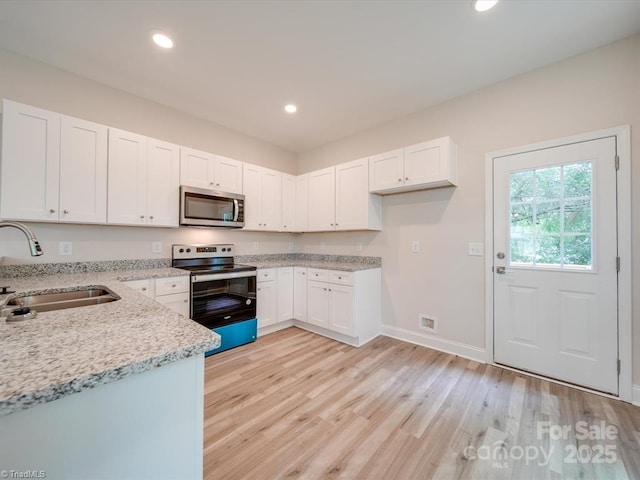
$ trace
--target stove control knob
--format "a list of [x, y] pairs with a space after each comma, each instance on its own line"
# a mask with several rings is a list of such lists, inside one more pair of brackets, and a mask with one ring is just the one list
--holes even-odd
[[179, 253], [184, 253], [184, 249], [182, 247], [180, 250], [179, 248]]
[[191, 251], [190, 247], [189, 249], [188, 247], [186, 250], [187, 253], [190, 253]]

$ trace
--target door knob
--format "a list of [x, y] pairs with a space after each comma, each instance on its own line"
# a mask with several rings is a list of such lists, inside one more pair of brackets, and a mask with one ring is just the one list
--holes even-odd
[[506, 267], [502, 266], [498, 266], [497, 268], [496, 266], [496, 273], [499, 274], [506, 274]]

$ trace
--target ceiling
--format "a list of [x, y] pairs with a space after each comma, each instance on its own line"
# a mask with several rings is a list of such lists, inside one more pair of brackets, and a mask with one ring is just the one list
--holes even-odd
[[[293, 152], [306, 151], [348, 135], [425, 108], [482, 87], [640, 32], [640, 0], [502, 0], [494, 10], [479, 15], [472, 9], [470, 0], [436, 0], [284, 1], [268, 0], [222, 1], [114, 1], [0, 0], [0, 48], [16, 52], [275, 144]], [[172, 50], [161, 50], [150, 42], [151, 33], [160, 30], [172, 36], [176, 45]], [[296, 115], [285, 114], [282, 107], [289, 102], [299, 104]]]

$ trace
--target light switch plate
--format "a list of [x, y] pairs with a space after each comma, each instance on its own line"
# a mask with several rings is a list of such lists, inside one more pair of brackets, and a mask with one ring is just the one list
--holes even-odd
[[468, 246], [468, 255], [473, 256], [483, 256], [483, 252], [484, 246], [482, 243], [469, 243]]
[[418, 240], [414, 240], [412, 243], [411, 250], [414, 253], [419, 253], [420, 251], [420, 243]]

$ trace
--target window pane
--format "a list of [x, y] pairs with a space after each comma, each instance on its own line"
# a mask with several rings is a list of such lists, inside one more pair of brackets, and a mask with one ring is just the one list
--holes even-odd
[[591, 266], [591, 235], [577, 235], [575, 236], [569, 236], [565, 237], [564, 245], [565, 255], [565, 264], [570, 265], [587, 266]]
[[569, 233], [591, 233], [591, 205], [589, 200], [565, 201], [564, 212], [564, 232]]
[[532, 233], [535, 231], [534, 214], [533, 204], [517, 204], [511, 207], [511, 234], [522, 233]]
[[564, 166], [564, 198], [585, 197], [590, 197], [592, 188], [591, 187], [592, 179], [591, 162], [584, 162], [586, 163], [573, 164]]
[[538, 200], [551, 199], [559, 199], [561, 196], [562, 187], [561, 176], [561, 166], [535, 170], [535, 176], [536, 182], [535, 195]]
[[512, 202], [530, 202], [533, 198], [533, 181], [534, 173], [531, 169], [530, 171], [520, 172], [511, 174], [511, 187], [510, 189]]
[[558, 266], [562, 263], [561, 252], [561, 236], [542, 236], [538, 238], [538, 246], [536, 254], [536, 264], [556, 265]]
[[554, 202], [545, 202], [538, 205], [536, 221], [538, 227], [538, 231], [542, 233], [562, 233], [561, 216], [561, 203], [556, 201]]
[[533, 263], [535, 252], [535, 239], [531, 236], [519, 236], [511, 239], [511, 262], [522, 263], [527, 263], [533, 265]]

